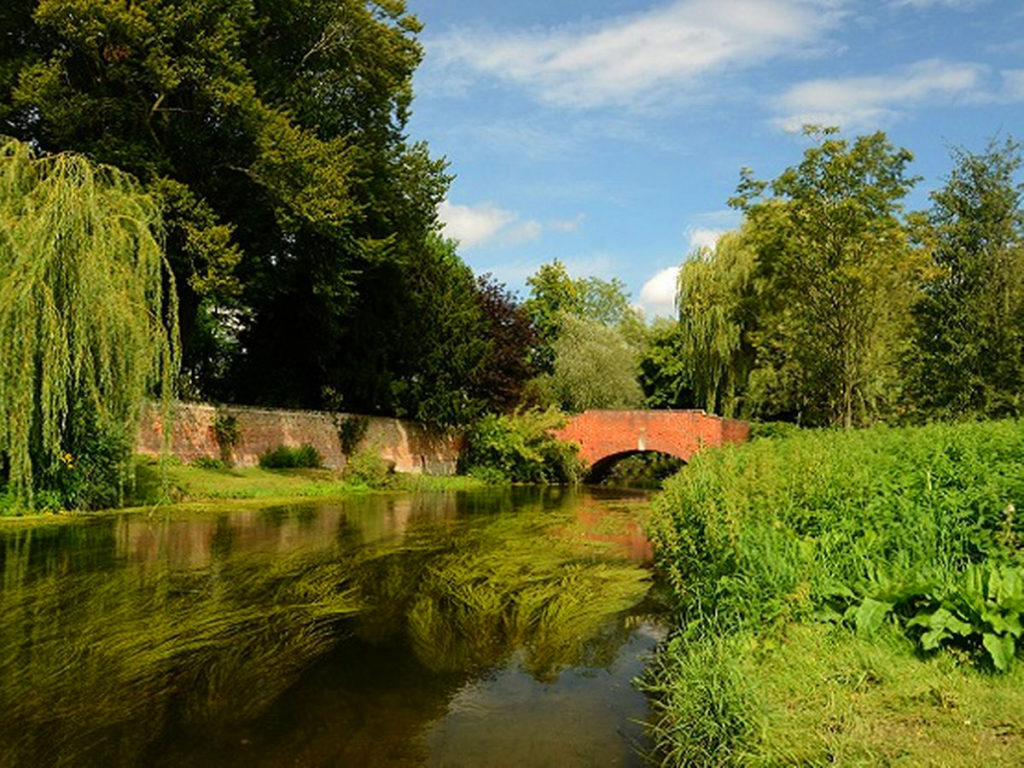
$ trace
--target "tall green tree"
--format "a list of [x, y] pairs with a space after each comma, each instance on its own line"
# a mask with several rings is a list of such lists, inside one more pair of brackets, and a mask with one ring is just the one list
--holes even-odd
[[699, 248], [682, 266], [679, 273], [676, 304], [679, 310], [677, 353], [685, 369], [689, 389], [696, 394], [697, 404], [709, 412], [731, 417], [737, 415], [754, 361], [754, 351], [751, 338], [758, 308], [754, 288], [755, 253], [743, 231], [724, 235], [713, 248]]
[[[382, 339], [368, 330], [403, 299], [393, 295], [395, 276], [426, 254], [426, 238], [436, 225], [436, 207], [448, 185], [443, 163], [404, 137], [412, 96], [411, 79], [423, 53], [416, 38], [421, 26], [400, 0], [202, 0], [43, 0], [5, 4], [0, 13], [0, 129], [50, 152], [73, 150], [133, 173], [162, 204], [166, 225], [167, 253], [179, 286], [185, 365], [197, 392], [260, 402], [319, 405], [324, 384], [348, 393], [350, 403], [386, 409], [394, 404], [379, 401], [376, 376], [363, 376], [352, 363], [363, 356], [372, 372], [385, 363], [373, 355]], [[210, 346], [227, 337], [239, 355], [223, 364], [209, 366]]]
[[638, 351], [617, 329], [593, 320], [567, 314], [559, 320], [563, 331], [553, 345], [554, 356], [553, 373], [539, 377], [535, 382], [542, 403], [556, 405], [563, 411], [575, 413], [590, 409], [625, 409], [639, 407], [643, 401], [643, 392], [637, 379]]
[[477, 278], [457, 254], [455, 242], [435, 235], [428, 240], [428, 253], [405, 271], [403, 278], [407, 302], [395, 319], [397, 338], [390, 346], [394, 356], [388, 382], [399, 414], [444, 426], [464, 425], [488, 413], [504, 413], [514, 410], [525, 382], [535, 374], [529, 359], [537, 341], [528, 317], [509, 292], [486, 276]]
[[644, 393], [646, 406], [655, 409], [684, 409], [697, 407], [697, 398], [693, 391], [692, 376], [685, 354], [678, 321], [665, 318], [657, 318], [648, 332], [641, 349], [638, 362], [638, 380]]
[[1022, 186], [1017, 177], [1021, 166], [1020, 144], [1009, 139], [1000, 144], [992, 140], [984, 151], [976, 154], [960, 147], [953, 151], [954, 167], [942, 188], [934, 192], [923, 239], [931, 255], [933, 269], [924, 286], [923, 297], [915, 309], [917, 328], [911, 371], [912, 398], [924, 416], [1020, 416], [1024, 407], [1024, 217], [1021, 207]]
[[916, 294], [922, 267], [920, 254], [911, 248], [902, 213], [902, 201], [917, 179], [908, 174], [911, 152], [893, 147], [882, 132], [850, 140], [835, 137], [836, 129], [807, 128], [805, 132], [813, 141], [798, 165], [788, 168], [771, 182], [757, 180], [745, 169], [733, 205], [745, 213], [766, 303], [757, 342], [757, 367], [751, 377], [751, 396], [759, 403], [761, 415], [788, 416], [809, 423], [850, 426], [868, 422], [889, 410], [900, 394], [901, 378], [898, 365], [910, 338], [910, 308]]
[[0, 350], [0, 449], [10, 490], [30, 504], [36, 487], [54, 488], [68, 492], [62, 503], [75, 505], [92, 501], [71, 492], [87, 492], [82, 483], [101, 483], [89, 473], [125, 469], [145, 396], [158, 391], [169, 403], [178, 357], [174, 286], [160, 243], [162, 232], [159, 208], [132, 178], [111, 167], [98, 166], [74, 154], [38, 157], [26, 144], [9, 141], [0, 148]]

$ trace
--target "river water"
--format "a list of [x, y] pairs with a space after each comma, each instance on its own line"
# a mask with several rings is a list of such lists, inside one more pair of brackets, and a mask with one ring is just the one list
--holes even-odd
[[0, 766], [530, 766], [641, 766], [647, 701], [631, 684], [661, 636], [649, 571], [650, 551], [640, 525], [647, 508], [643, 496], [590, 490], [519, 488], [473, 492], [365, 496], [287, 505], [219, 505], [209, 509], [95, 517], [48, 527], [0, 528]]

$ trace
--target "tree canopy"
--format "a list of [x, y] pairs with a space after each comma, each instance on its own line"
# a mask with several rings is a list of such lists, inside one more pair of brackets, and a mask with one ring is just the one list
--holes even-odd
[[[432, 159], [424, 145], [408, 143], [404, 134], [412, 97], [411, 77], [423, 54], [416, 38], [421, 26], [400, 0], [276, 0], [255, 4], [246, 0], [140, 0], [45, 0], [4, 5], [0, 20], [0, 130], [50, 152], [73, 150], [136, 175], [163, 207], [168, 257], [179, 287], [187, 382], [195, 394], [278, 404], [319, 405], [324, 385], [348, 392], [351, 404], [370, 410], [394, 408], [377, 387], [391, 361], [373, 354], [381, 339], [362, 331], [386, 308], [403, 305], [407, 298], [394, 295], [395, 277], [423, 256], [447, 182], [443, 161]], [[211, 348], [223, 347], [220, 365], [210, 365]]]
[[932, 269], [915, 312], [917, 325], [911, 375], [911, 386], [918, 411], [955, 417], [965, 413], [982, 416], [1020, 416], [1022, 412], [1021, 387], [1024, 380], [1024, 213], [1020, 210], [1023, 187], [1015, 178], [1021, 166], [1020, 145], [1009, 139], [1000, 144], [993, 141], [979, 154], [960, 148], [953, 149], [954, 168], [943, 187], [935, 191], [920, 236], [931, 257]]
[[[6, 456], [8, 487], [30, 504], [36, 480], [49, 475], [49, 487], [74, 480], [101, 451], [82, 450], [85, 443], [117, 442], [104, 459], [122, 463], [128, 457], [144, 398], [157, 390], [168, 400], [178, 360], [174, 284], [160, 245], [162, 233], [159, 208], [134, 179], [111, 167], [96, 165], [74, 154], [39, 157], [25, 144], [9, 141], [0, 148], [0, 350], [0, 461]], [[74, 496], [63, 503], [79, 503]]]
[[902, 214], [902, 201], [917, 179], [907, 174], [911, 152], [893, 147], [882, 132], [847, 140], [835, 136], [835, 129], [810, 128], [805, 131], [813, 141], [798, 165], [788, 168], [771, 182], [757, 180], [745, 170], [736, 197], [730, 202], [746, 215], [748, 241], [757, 254], [756, 274], [762, 282], [757, 365], [751, 376], [751, 395], [764, 415], [793, 414], [799, 421], [849, 426], [870, 421], [900, 394], [899, 364], [906, 347], [910, 315], [923, 263], [918, 252], [912, 250]]

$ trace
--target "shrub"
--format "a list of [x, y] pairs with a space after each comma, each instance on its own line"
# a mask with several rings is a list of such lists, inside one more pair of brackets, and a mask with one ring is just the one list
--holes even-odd
[[511, 415], [488, 415], [475, 424], [467, 433], [466, 446], [460, 458], [460, 471], [478, 476], [482, 472], [493, 481], [499, 475], [507, 481], [529, 483], [574, 483], [580, 480], [585, 466], [577, 455], [577, 446], [559, 440], [550, 433], [564, 425], [565, 416], [556, 410], [523, 412]]
[[349, 415], [336, 421], [337, 428], [342, 452], [347, 456], [352, 456], [366, 436], [370, 421], [365, 417]]
[[221, 459], [218, 459], [202, 456], [197, 458], [192, 462], [192, 466], [200, 469], [215, 470], [223, 470], [227, 468], [227, 464]]
[[225, 466], [233, 466], [233, 450], [237, 445], [241, 437], [236, 417], [225, 413], [218, 413], [215, 419], [213, 427], [220, 453], [221, 461]]
[[376, 452], [371, 450], [356, 451], [349, 457], [342, 475], [344, 479], [355, 484], [362, 485], [372, 488], [383, 488], [389, 484], [393, 473], [391, 465]]
[[[1024, 566], [1021, 520], [1013, 515], [1013, 501], [1024, 497], [1024, 423], [995, 422], [986, 424], [938, 425], [912, 429], [878, 428], [855, 432], [802, 432], [786, 439], [754, 441], [746, 446], [701, 452], [685, 471], [667, 483], [665, 493], [657, 500], [652, 529], [661, 565], [688, 618], [749, 627], [809, 616], [848, 620], [868, 628], [897, 608], [908, 621], [920, 611], [956, 608], [952, 595], [964, 594], [972, 567]], [[974, 627], [963, 631], [971, 643], [995, 632], [994, 625], [970, 621], [964, 603], [985, 604], [985, 597], [961, 600], [961, 620]], [[916, 633], [938, 629], [928, 613]], [[1015, 599], [1008, 598], [1004, 613], [1017, 611]], [[996, 618], [1016, 628], [1014, 616]], [[1005, 645], [990, 654], [994, 662]]]
[[259, 467], [266, 469], [313, 468], [320, 468], [323, 464], [323, 457], [315, 447], [309, 444], [305, 444], [297, 448], [285, 446], [280, 446], [263, 454], [259, 458]]
[[58, 511], [62, 509], [90, 510], [116, 507], [122, 503], [129, 480], [130, 444], [122, 432], [111, 427], [101, 428], [97, 419], [75, 412], [76, 423], [69, 427], [65, 444], [72, 446], [43, 472], [40, 485], [47, 492], [36, 494], [32, 506], [39, 511]]

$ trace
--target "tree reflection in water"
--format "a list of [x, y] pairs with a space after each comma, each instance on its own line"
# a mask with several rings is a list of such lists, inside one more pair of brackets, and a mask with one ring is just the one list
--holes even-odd
[[445, 715], [451, 700], [469, 684], [508, 667], [523, 671], [539, 683], [553, 683], [566, 668], [610, 668], [646, 609], [650, 572], [628, 558], [621, 542], [635, 540], [639, 504], [615, 507], [576, 491], [520, 489], [499, 492], [356, 498], [339, 502], [221, 512], [165, 512], [152, 517], [116, 517], [0, 533], [3, 573], [0, 633], [0, 765], [310, 764], [417, 765], [430, 761], [423, 729]]

